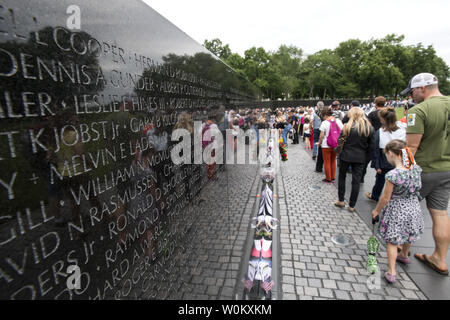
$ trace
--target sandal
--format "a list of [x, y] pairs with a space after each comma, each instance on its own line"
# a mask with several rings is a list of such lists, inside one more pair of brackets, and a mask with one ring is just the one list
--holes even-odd
[[342, 208], [345, 208], [345, 204], [346, 203], [342, 202], [339, 201], [334, 204], [336, 207]]
[[384, 276], [387, 282], [391, 284], [395, 283], [396, 281], [397, 276], [396, 275], [392, 275], [387, 272], [385, 272]]
[[408, 258], [404, 258], [399, 255], [398, 254], [396, 261], [404, 264], [411, 264], [411, 262]]
[[423, 263], [427, 266], [441, 275], [448, 276], [449, 274], [448, 269], [446, 270], [439, 269], [434, 263], [429, 260], [425, 254], [417, 254], [417, 253], [413, 256], [417, 259]]
[[370, 192], [366, 192], [365, 195], [368, 199], [376, 202], [378, 201], [372, 198], [372, 194]]

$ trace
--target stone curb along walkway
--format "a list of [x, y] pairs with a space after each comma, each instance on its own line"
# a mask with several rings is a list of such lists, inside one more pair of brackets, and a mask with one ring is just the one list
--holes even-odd
[[[367, 249], [367, 241], [373, 232], [356, 213], [350, 213], [347, 209], [341, 209], [334, 206], [337, 199], [337, 186], [322, 183], [323, 174], [314, 173], [315, 164], [301, 142], [300, 146], [289, 144], [287, 162], [281, 164], [281, 173], [275, 177], [279, 195], [280, 230], [281, 240], [281, 299], [290, 300], [315, 300], [328, 299], [351, 300], [398, 300], [415, 299], [426, 300], [425, 296], [405, 272], [401, 266], [397, 264], [398, 281], [394, 284], [388, 285], [383, 276], [387, 268], [387, 259], [386, 250], [383, 243], [377, 256], [381, 272], [372, 276], [366, 269]], [[331, 242], [331, 236], [342, 233], [351, 235], [356, 243], [348, 248], [340, 247]], [[321, 188], [314, 190], [316, 186]]]

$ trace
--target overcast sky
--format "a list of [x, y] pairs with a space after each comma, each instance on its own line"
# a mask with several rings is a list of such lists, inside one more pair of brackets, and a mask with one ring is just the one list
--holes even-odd
[[406, 35], [404, 44], [416, 44], [421, 42], [425, 45], [433, 45], [439, 55], [450, 65], [450, 0], [444, 0], [333, 0], [198, 0], [142, 0], [201, 44], [206, 39], [220, 38], [224, 44], [229, 44], [232, 51], [243, 55], [244, 51], [252, 46], [263, 47], [267, 50], [276, 50], [280, 44], [294, 45], [303, 49], [307, 55], [327, 48], [333, 49], [341, 42], [353, 38], [364, 40], [383, 37], [388, 34], [393, 33]]

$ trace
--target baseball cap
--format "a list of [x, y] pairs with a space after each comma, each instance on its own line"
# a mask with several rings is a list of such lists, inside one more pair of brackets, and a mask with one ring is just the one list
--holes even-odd
[[332, 104], [332, 106], [335, 106], [340, 105], [340, 102], [338, 101], [334, 101]]
[[351, 102], [351, 105], [357, 107], [361, 106], [360, 105], [360, 102], [357, 100], [355, 100]]
[[401, 92], [401, 96], [409, 93], [412, 89], [424, 86], [430, 86], [428, 85], [438, 84], [438, 78], [434, 75], [430, 73], [420, 73], [412, 78], [409, 83], [407, 88]]

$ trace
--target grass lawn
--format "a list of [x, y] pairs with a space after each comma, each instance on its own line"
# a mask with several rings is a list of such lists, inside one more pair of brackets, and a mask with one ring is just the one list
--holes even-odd
[[398, 108], [395, 108], [397, 119], [397, 121], [403, 118], [404, 116], [404, 108], [402, 107]]

